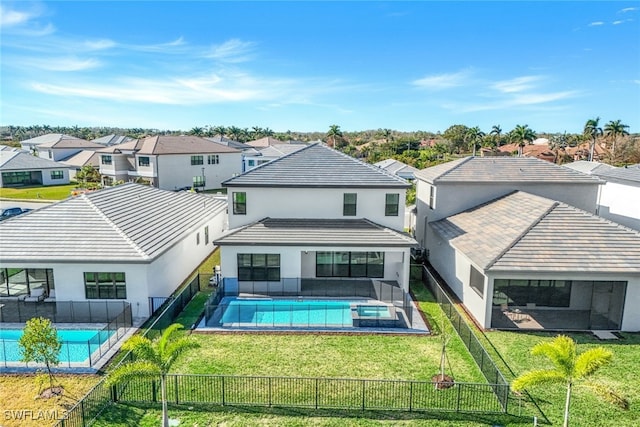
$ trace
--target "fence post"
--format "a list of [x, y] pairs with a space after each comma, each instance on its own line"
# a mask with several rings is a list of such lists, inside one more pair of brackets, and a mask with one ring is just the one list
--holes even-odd
[[178, 379], [178, 375], [174, 375], [174, 379], [175, 397], [175, 403], [178, 404], [179, 404], [179, 398]]
[[315, 409], [318, 409], [319, 393], [319, 388], [318, 386], [319, 380], [317, 377], [315, 380]]
[[86, 427], [85, 415], [84, 406], [84, 400], [83, 398], [80, 402], [81, 416], [82, 422], [82, 426], [85, 427]]
[[154, 380], [152, 380], [152, 400], [155, 404], [157, 402], [157, 398], [156, 381]]
[[222, 398], [222, 406], [226, 405], [225, 404], [225, 380], [224, 382], [225, 376], [221, 376], [221, 380]]
[[268, 406], [271, 407], [272, 405], [272, 377], [269, 377], [268, 380]]
[[412, 412], [412, 408], [413, 390], [413, 381], [410, 382], [409, 399], [409, 412]]
[[111, 398], [112, 402], [117, 402], [118, 400], [118, 396], [117, 387], [116, 385], [112, 385], [111, 390]]
[[462, 387], [459, 383], [457, 386], [458, 390], [457, 397], [457, 401], [456, 412], [460, 412], [460, 407], [461, 393]]
[[365, 409], [365, 388], [366, 380], [362, 380], [362, 411], [366, 410]]

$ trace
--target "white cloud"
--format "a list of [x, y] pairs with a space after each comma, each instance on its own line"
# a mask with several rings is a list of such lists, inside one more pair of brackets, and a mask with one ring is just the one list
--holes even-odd
[[109, 39], [101, 39], [99, 40], [89, 41], [85, 41], [84, 44], [88, 49], [93, 50], [102, 50], [111, 48], [116, 46], [115, 42]]
[[541, 76], [523, 76], [512, 79], [501, 81], [495, 83], [491, 85], [492, 88], [504, 93], [513, 93], [522, 92], [530, 89], [534, 87], [533, 83], [537, 82], [541, 80]]
[[596, 22], [591, 22], [591, 23], [587, 25], [591, 27], [596, 26], [600, 26], [604, 25], [604, 22], [602, 21], [594, 21]]
[[625, 21], [619, 20], [615, 21], [613, 21], [612, 24], [614, 25], [618, 25], [623, 23]]
[[8, 10], [5, 6], [0, 5], [0, 25], [4, 27], [9, 26], [19, 25], [23, 24], [27, 22], [34, 16], [30, 14], [31, 13], [12, 10]]
[[221, 61], [234, 63], [247, 61], [250, 57], [249, 55], [253, 48], [255, 43], [238, 39], [230, 39], [220, 44], [212, 46], [209, 52], [205, 54], [205, 57], [212, 58]]
[[626, 13], [638, 10], [640, 8], [634, 7], [627, 7], [629, 8], [624, 8], [619, 11], [619, 13]]
[[36, 68], [49, 71], [61, 71], [65, 72], [80, 71], [91, 69], [101, 66], [101, 62], [93, 58], [85, 59], [79, 59], [75, 57], [57, 57], [55, 58], [32, 58], [20, 59], [18, 62], [24, 66]]
[[431, 90], [442, 90], [465, 85], [469, 82], [470, 72], [465, 70], [459, 72], [426, 76], [422, 78], [413, 81], [412, 84], [418, 87]]

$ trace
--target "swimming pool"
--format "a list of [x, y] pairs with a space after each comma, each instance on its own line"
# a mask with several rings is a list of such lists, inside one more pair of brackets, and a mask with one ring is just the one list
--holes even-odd
[[362, 303], [362, 300], [323, 300], [301, 299], [268, 299], [225, 297], [218, 306], [222, 308], [222, 314], [216, 317], [215, 323], [220, 326], [259, 326], [282, 327], [302, 326], [321, 327], [352, 327], [351, 305], [355, 302]]
[[[93, 330], [89, 329], [69, 330], [64, 330], [58, 329], [57, 334], [62, 342], [60, 354], [60, 363], [75, 362], [83, 362], [89, 358], [104, 343], [111, 337], [115, 331], [111, 330]], [[2, 329], [0, 332], [0, 360], [7, 362], [19, 362], [22, 356], [18, 341], [23, 333], [23, 329]]]

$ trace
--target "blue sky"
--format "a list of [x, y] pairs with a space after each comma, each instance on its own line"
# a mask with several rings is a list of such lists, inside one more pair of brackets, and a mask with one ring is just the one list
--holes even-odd
[[479, 127], [487, 133], [497, 123], [507, 132], [517, 124], [527, 124], [537, 132], [580, 132], [586, 120], [599, 116], [602, 123], [619, 119], [630, 126], [630, 132], [640, 132], [640, 5], [639, 1], [481, 2], [214, 2], [210, 1], [78, 2], [13, 2], [1, 1], [1, 77], [0, 124], [28, 125], [32, 124], [135, 127], [188, 130], [195, 126], [218, 125], [246, 127], [259, 126], [279, 131], [325, 131], [334, 123], [347, 131], [377, 129], [443, 131], [454, 123]]

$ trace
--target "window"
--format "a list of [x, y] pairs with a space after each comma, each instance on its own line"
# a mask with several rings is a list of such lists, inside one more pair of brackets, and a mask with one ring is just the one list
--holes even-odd
[[201, 233], [197, 232], [196, 237], [196, 242], [198, 246], [200, 243], [200, 234]]
[[125, 273], [121, 272], [117, 273], [103, 272], [84, 272], [85, 292], [86, 299], [126, 299], [126, 288]]
[[140, 156], [142, 157], [138, 157], [138, 166], [146, 167], [150, 166], [150, 161], [149, 157], [145, 156]]
[[49, 159], [53, 159], [53, 155], [52, 150], [48, 150], [48, 157]]
[[17, 185], [42, 184], [41, 180], [38, 180], [36, 176], [34, 176], [41, 172], [34, 172], [32, 177], [32, 172], [26, 171], [22, 171], [18, 172], [2, 172], [2, 181], [4, 186]]
[[399, 193], [393, 193], [391, 194], [386, 194], [385, 207], [385, 216], [398, 216], [399, 212]]
[[248, 166], [255, 166], [255, 160], [248, 160]]
[[246, 192], [232, 192], [233, 202], [233, 214], [240, 215], [246, 215]]
[[357, 277], [380, 278], [384, 277], [384, 252], [316, 252], [316, 277]]
[[479, 296], [484, 297], [484, 279], [485, 279], [484, 275], [473, 266], [471, 266], [470, 277], [470, 286]]
[[193, 179], [193, 187], [204, 187], [205, 185], [205, 177], [201, 175], [197, 176], [194, 176]]
[[202, 165], [204, 164], [202, 155], [193, 155], [195, 156], [191, 156], [191, 165]]
[[53, 269], [34, 269], [12, 268], [0, 268], [0, 296], [4, 297], [8, 297], [24, 295], [29, 295], [34, 289], [41, 288], [49, 295], [50, 291], [54, 289]]
[[51, 171], [51, 179], [54, 180], [58, 179], [62, 179], [64, 178], [64, 174], [63, 171]]
[[208, 164], [211, 165], [215, 164], [219, 164], [219, 155], [208, 155]]
[[206, 246], [209, 242], [209, 226], [205, 226], [204, 231], [204, 236], [205, 244]]
[[357, 193], [344, 193], [343, 198], [343, 216], [356, 216]]
[[[494, 279], [494, 305], [506, 300], [509, 305], [516, 306], [525, 306], [533, 303], [537, 306], [552, 307], [569, 307], [571, 293], [572, 281], [558, 280], [538, 280], [516, 279]], [[500, 300], [495, 296], [500, 296]]]
[[434, 186], [430, 186], [429, 205], [430, 209], [435, 209], [435, 188]]
[[112, 156], [110, 155], [102, 155], [101, 158], [101, 164], [106, 165], [112, 165]]
[[280, 254], [238, 254], [238, 281], [280, 281]]

